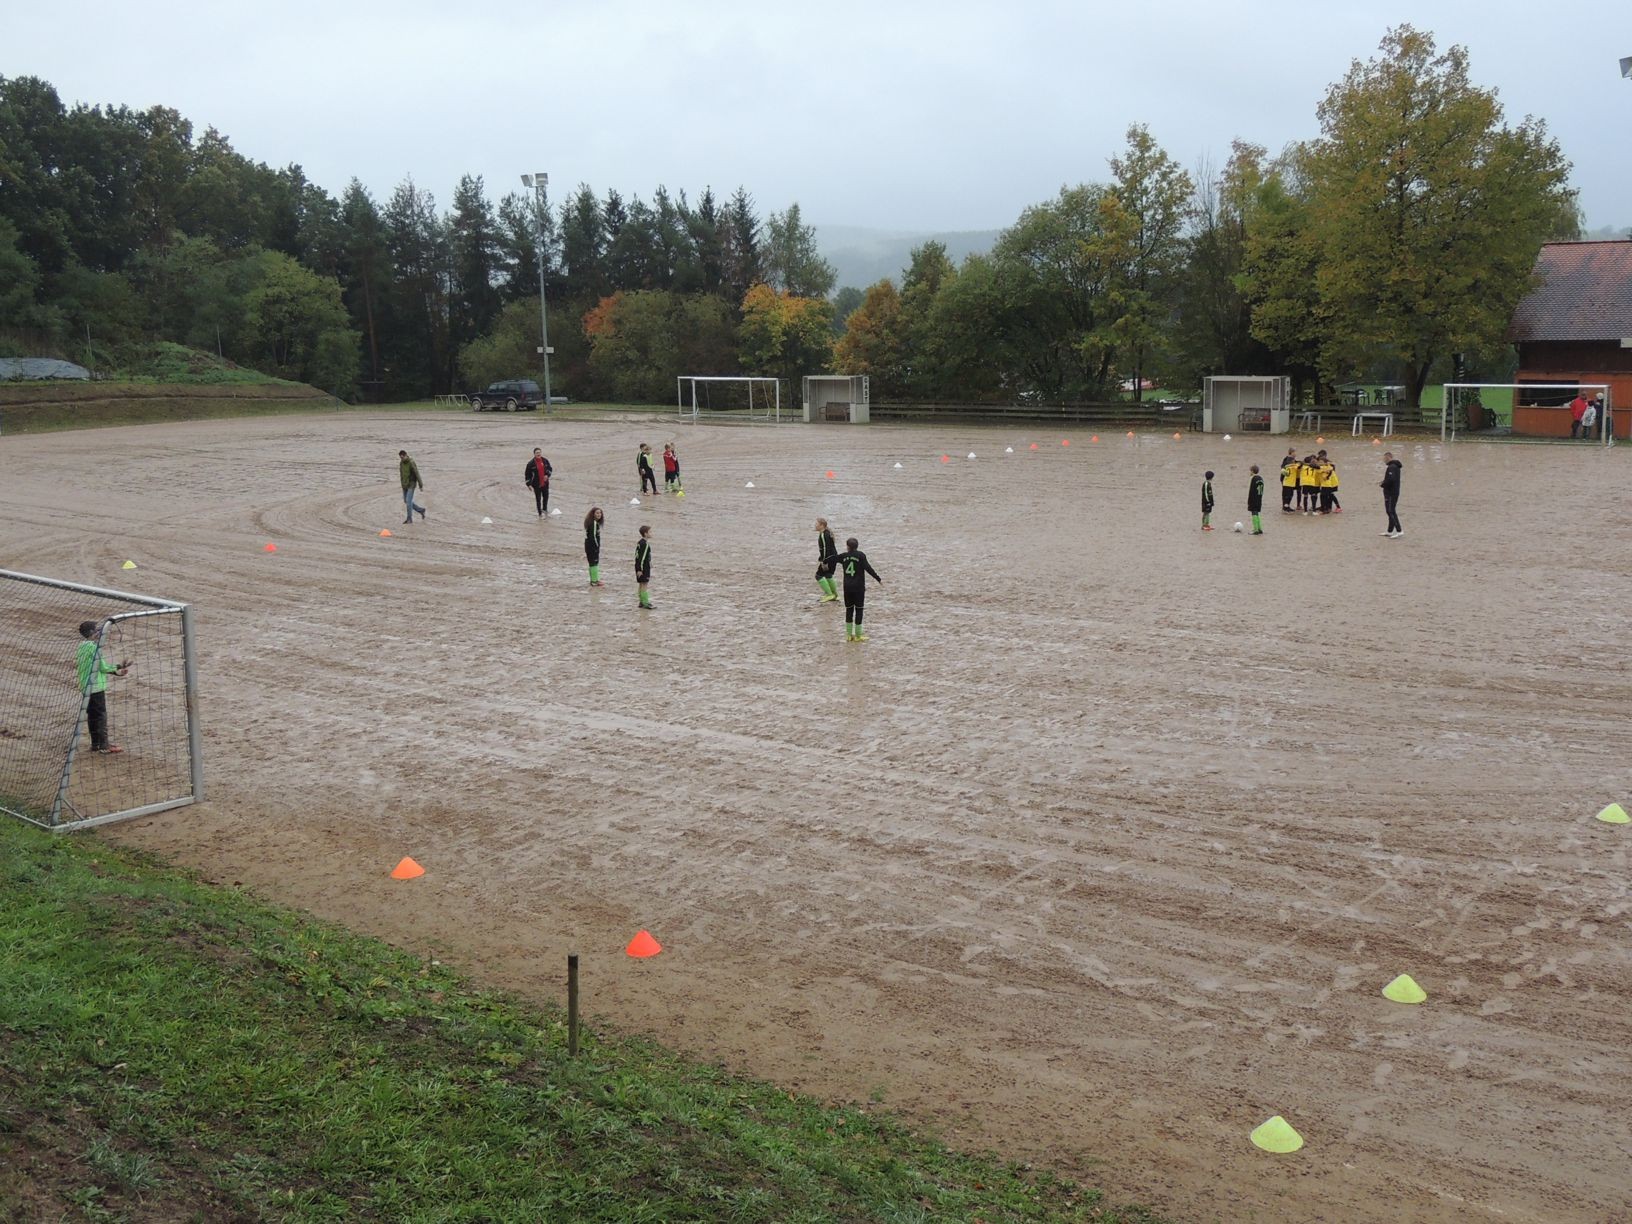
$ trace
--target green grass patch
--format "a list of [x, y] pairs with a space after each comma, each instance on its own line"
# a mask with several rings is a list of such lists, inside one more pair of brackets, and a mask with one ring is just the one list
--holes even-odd
[[587, 1034], [579, 1058], [566, 1057], [564, 1016], [472, 987], [444, 967], [195, 879], [93, 839], [68, 839], [0, 821], [0, 1219], [764, 1221], [1152, 1221], [1143, 1210], [1105, 1208], [1099, 1194], [997, 1159], [955, 1153], [868, 1108], [837, 1108], [684, 1060], [644, 1040]]

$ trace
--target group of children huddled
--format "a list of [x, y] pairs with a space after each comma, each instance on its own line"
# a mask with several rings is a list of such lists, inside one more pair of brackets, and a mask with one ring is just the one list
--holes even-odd
[[1324, 449], [1300, 460], [1293, 446], [1281, 462], [1282, 508], [1284, 513], [1325, 514], [1343, 512], [1338, 495], [1339, 479], [1336, 467]]
[[[1282, 508], [1284, 513], [1325, 514], [1343, 512], [1338, 495], [1340, 483], [1336, 467], [1324, 449], [1299, 460], [1294, 446], [1281, 462]], [[1257, 464], [1251, 466], [1247, 509], [1251, 515], [1253, 535], [1263, 535], [1261, 517], [1264, 483]], [[1215, 502], [1212, 483], [1215, 473], [1209, 469], [1204, 475], [1202, 490], [1202, 531], [1213, 531], [1211, 517]]]

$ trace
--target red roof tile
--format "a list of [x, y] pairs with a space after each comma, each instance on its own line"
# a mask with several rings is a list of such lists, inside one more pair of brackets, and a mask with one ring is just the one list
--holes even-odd
[[1616, 340], [1632, 336], [1632, 240], [1546, 243], [1541, 247], [1534, 270], [1542, 283], [1521, 300], [1510, 324], [1508, 338], [1513, 341], [1579, 341]]

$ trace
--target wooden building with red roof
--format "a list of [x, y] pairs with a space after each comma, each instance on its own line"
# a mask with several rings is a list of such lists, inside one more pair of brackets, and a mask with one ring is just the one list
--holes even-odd
[[[1621, 240], [1547, 243], [1542, 246], [1536, 261], [1537, 286], [1518, 303], [1507, 337], [1519, 348], [1518, 383], [1609, 383], [1615, 438], [1632, 438], [1632, 239]], [[1523, 392], [1515, 397], [1513, 424], [1514, 433], [1569, 437], [1570, 413], [1566, 406], [1523, 405]], [[1535, 398], [1555, 400], [1557, 394]]]

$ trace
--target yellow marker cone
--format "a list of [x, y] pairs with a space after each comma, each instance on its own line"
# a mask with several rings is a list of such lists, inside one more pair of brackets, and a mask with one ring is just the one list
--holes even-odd
[[1279, 1114], [1267, 1120], [1250, 1133], [1251, 1143], [1263, 1150], [1280, 1154], [1295, 1152], [1303, 1146], [1304, 1141], [1300, 1134], [1285, 1121]]
[[132, 560], [126, 560], [121, 567], [124, 570], [133, 570], [137, 568], [136, 563]]
[[1596, 815], [1597, 820], [1605, 823], [1616, 824], [1623, 824], [1632, 823], [1632, 819], [1619, 803], [1611, 803]]
[[1425, 1001], [1427, 997], [1426, 993], [1409, 974], [1400, 974], [1382, 989], [1383, 996], [1391, 1001], [1402, 1004], [1419, 1004]]

